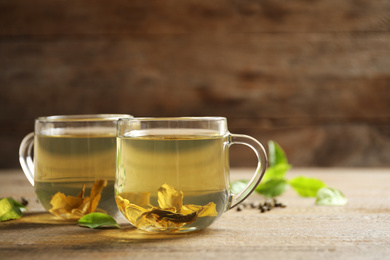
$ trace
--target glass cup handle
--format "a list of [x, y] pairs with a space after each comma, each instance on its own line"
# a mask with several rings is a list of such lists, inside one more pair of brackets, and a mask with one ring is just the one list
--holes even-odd
[[32, 132], [25, 136], [20, 145], [19, 152], [19, 161], [23, 171], [30, 183], [34, 186], [34, 163], [32, 155], [33, 148], [34, 142], [34, 133]]
[[236, 206], [241, 202], [247, 198], [254, 190], [260, 182], [265, 173], [267, 167], [268, 161], [266, 153], [264, 148], [261, 143], [252, 137], [247, 135], [237, 134], [229, 134], [229, 146], [235, 144], [240, 144], [248, 146], [254, 151], [257, 157], [258, 161], [257, 167], [255, 173], [252, 178], [247, 185], [242, 191], [237, 194], [231, 194], [231, 201], [229, 209], [230, 209]]

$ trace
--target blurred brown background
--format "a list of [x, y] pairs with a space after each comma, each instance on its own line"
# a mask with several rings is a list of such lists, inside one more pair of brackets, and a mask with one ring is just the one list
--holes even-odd
[[[230, 132], [252, 135], [266, 145], [268, 140], [275, 140], [284, 148], [291, 163], [295, 166], [373, 166], [382, 167], [390, 165], [390, 1], [363, 0], [339, 1], [296, 0], [292, 1], [272, 0], [169, 0], [165, 1], [143, 0], [35, 0], [0, 0], [0, 168], [18, 168], [18, 147], [24, 135], [33, 130], [34, 118], [48, 115], [94, 113], [127, 113], [137, 116], [193, 116], [216, 115], [228, 117]], [[253, 166], [253, 156], [249, 148], [242, 149], [234, 148], [231, 166]]]

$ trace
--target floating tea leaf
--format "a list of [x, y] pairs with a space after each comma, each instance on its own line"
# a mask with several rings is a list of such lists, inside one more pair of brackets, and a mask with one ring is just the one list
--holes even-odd
[[104, 180], [96, 180], [93, 186], [89, 197], [85, 197], [85, 185], [83, 185], [82, 189], [77, 196], [68, 196], [61, 192], [57, 192], [52, 198], [50, 202], [52, 206], [50, 212], [57, 216], [64, 217], [70, 219], [78, 219], [83, 216], [96, 210], [99, 203], [101, 197], [101, 193], [103, 189], [107, 184], [107, 180], [103, 179]]

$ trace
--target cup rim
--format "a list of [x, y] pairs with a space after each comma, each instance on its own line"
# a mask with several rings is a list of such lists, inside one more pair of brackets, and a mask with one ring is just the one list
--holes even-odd
[[76, 114], [74, 115], [59, 115], [47, 116], [39, 117], [35, 120], [41, 122], [71, 122], [90, 121], [108, 121], [119, 120], [120, 118], [124, 118], [128, 119], [133, 118], [133, 116], [128, 114]]
[[218, 116], [198, 116], [200, 117], [194, 116], [190, 116], [186, 117], [133, 117], [121, 118], [118, 120], [123, 121], [171, 121], [227, 121], [226, 117]]

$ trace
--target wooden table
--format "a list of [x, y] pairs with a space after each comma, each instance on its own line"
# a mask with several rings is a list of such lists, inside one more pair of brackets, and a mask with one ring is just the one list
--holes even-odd
[[[289, 206], [285, 208], [277, 208], [265, 213], [252, 209], [240, 211], [232, 210], [224, 214], [221, 219], [205, 230], [196, 233], [175, 235], [149, 234], [136, 230], [123, 220], [119, 220], [122, 229], [91, 229], [79, 227], [75, 224], [58, 220], [46, 213], [38, 203], [32, 188], [20, 170], [0, 170], [0, 197], [13, 197], [17, 199], [23, 196], [29, 201], [29, 210], [20, 219], [0, 223], [0, 259], [7, 259], [108, 259], [245, 259], [390, 259], [390, 169], [336, 169], [332, 168], [322, 169], [305, 169], [292, 169], [287, 175], [288, 179], [300, 175], [320, 178], [330, 186], [338, 188], [343, 191], [349, 200], [347, 205], [339, 207], [315, 206], [314, 199], [301, 198], [291, 189], [278, 199]], [[231, 179], [249, 178], [251, 171], [246, 169], [233, 169]], [[260, 197], [253, 194], [249, 199], [257, 201]]]

